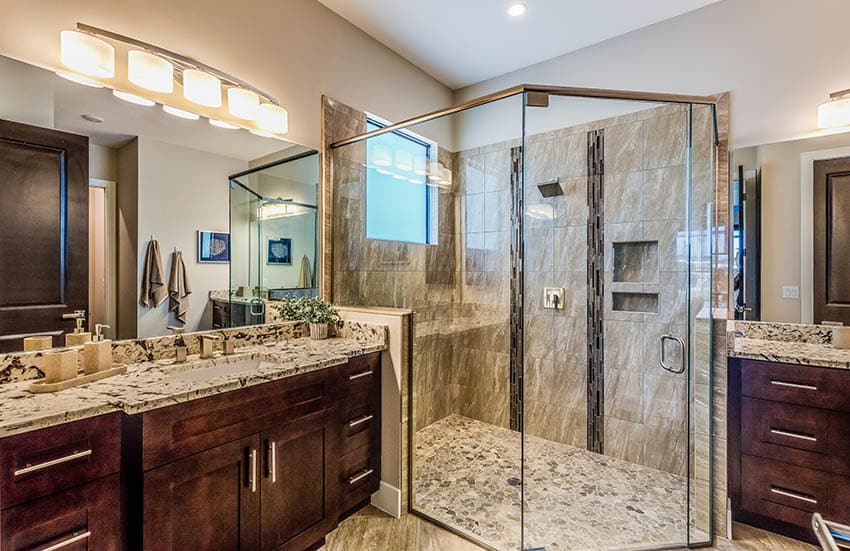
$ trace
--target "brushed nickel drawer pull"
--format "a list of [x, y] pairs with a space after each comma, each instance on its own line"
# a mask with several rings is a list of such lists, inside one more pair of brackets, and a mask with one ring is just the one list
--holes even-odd
[[350, 380], [354, 380], [365, 377], [369, 376], [372, 374], [372, 370], [368, 370], [368, 371], [363, 372], [353, 375], [351, 375], [347, 378]]
[[93, 453], [91, 449], [87, 449], [87, 450], [76, 452], [67, 456], [62, 457], [34, 465], [30, 465], [14, 471], [14, 476], [19, 476], [31, 473], [58, 465], [79, 459], [89, 456]]
[[816, 391], [818, 390], [816, 386], [804, 384], [794, 383], [776, 380], [771, 380], [770, 384], [778, 386], [798, 389], [805, 390]]
[[250, 470], [250, 485], [252, 493], [256, 493], [257, 489], [257, 450], [253, 448], [250, 452], [250, 459], [251, 463]]
[[777, 435], [804, 440], [812, 442], [817, 442], [817, 438], [815, 437], [804, 434], [793, 432], [776, 429], [770, 429], [770, 432]]
[[353, 420], [348, 423], [349, 428], [352, 428], [369, 421], [373, 419], [375, 415], [368, 414], [370, 415], [365, 415], [357, 419]]
[[269, 450], [270, 454], [270, 459], [271, 481], [272, 483], [276, 483], [276, 441], [271, 441]]
[[368, 469], [357, 475], [349, 478], [349, 484], [354, 484], [367, 477], [371, 475], [375, 471], [372, 469]]
[[782, 496], [791, 498], [803, 501], [809, 503], [813, 504], [817, 504], [819, 502], [817, 500], [806, 495], [795, 492], [785, 490], [774, 487], [770, 487], [771, 492]]
[[67, 539], [50, 546], [42, 548], [38, 551], [54, 551], [68, 546], [81, 541], [88, 539], [91, 535], [91, 531], [88, 531], [75, 535]]

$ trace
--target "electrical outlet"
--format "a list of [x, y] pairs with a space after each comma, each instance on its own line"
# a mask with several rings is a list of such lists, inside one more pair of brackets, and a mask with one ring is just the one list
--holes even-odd
[[782, 286], [782, 299], [799, 299], [799, 286]]

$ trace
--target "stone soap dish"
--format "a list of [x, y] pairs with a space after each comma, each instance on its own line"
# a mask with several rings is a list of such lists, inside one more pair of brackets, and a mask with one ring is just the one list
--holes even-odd
[[34, 382], [30, 384], [28, 390], [33, 393], [48, 393], [57, 392], [88, 383], [100, 380], [109, 377], [125, 373], [127, 369], [126, 365], [120, 364], [113, 364], [113, 367], [95, 373], [79, 376], [63, 381], [50, 383], [44, 382]]

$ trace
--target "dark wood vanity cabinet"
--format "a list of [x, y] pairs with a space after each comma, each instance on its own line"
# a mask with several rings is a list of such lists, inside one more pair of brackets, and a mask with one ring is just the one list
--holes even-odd
[[827, 368], [729, 358], [729, 481], [734, 519], [804, 540], [814, 541], [810, 523], [814, 511], [836, 522], [850, 523], [850, 401], [846, 398], [850, 392], [850, 371]]

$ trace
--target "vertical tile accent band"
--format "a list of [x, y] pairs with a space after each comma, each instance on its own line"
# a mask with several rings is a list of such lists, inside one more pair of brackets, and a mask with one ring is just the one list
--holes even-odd
[[510, 429], [522, 432], [523, 426], [523, 324], [524, 319], [523, 312], [523, 202], [522, 177], [522, 146], [511, 147], [511, 191], [512, 195], [511, 212], [511, 231], [510, 332]]
[[587, 198], [588, 213], [587, 232], [587, 317], [587, 359], [588, 363], [587, 384], [587, 450], [602, 454], [604, 450], [604, 339], [603, 331], [604, 297], [604, 185], [604, 129], [587, 132], [587, 161], [588, 165]]

